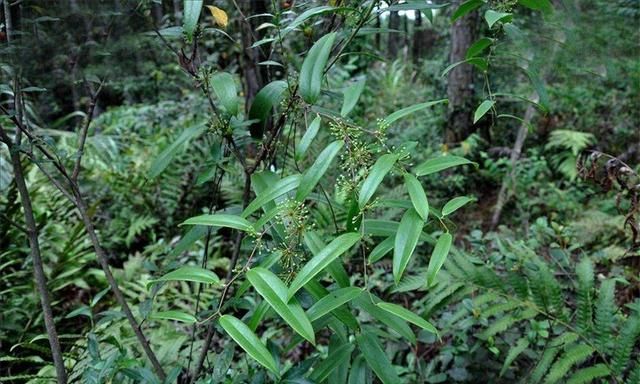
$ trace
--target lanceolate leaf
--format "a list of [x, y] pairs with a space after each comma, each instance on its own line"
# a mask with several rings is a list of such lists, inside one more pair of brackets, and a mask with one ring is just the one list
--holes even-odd
[[221, 72], [211, 76], [211, 85], [216, 95], [228, 114], [232, 116], [237, 114], [239, 105], [236, 86], [232, 75], [225, 72]]
[[240, 347], [259, 363], [278, 376], [279, 376], [276, 363], [270, 353], [265, 346], [255, 334], [240, 320], [230, 315], [224, 315], [219, 319], [219, 323], [222, 327]]
[[432, 253], [429, 263], [427, 271], [427, 285], [428, 287], [432, 286], [435, 281], [436, 276], [438, 272], [444, 263], [449, 252], [452, 242], [452, 235], [449, 233], [445, 233], [440, 236], [437, 242]]
[[300, 74], [299, 83], [300, 94], [307, 103], [312, 104], [316, 101], [320, 94], [322, 78], [324, 74], [324, 70], [326, 65], [334, 42], [336, 37], [336, 32], [325, 35], [321, 38], [313, 45], [303, 63]]
[[431, 159], [419, 165], [415, 168], [415, 172], [417, 176], [423, 176], [438, 172], [449, 168], [461, 165], [470, 164], [477, 164], [473, 162], [462, 157], [455, 156], [451, 155], [447, 155]]
[[553, 3], [549, 0], [518, 0], [518, 3], [522, 5], [531, 9], [542, 11], [544, 13], [549, 13], [553, 12]]
[[485, 13], [485, 19], [490, 29], [499, 21], [506, 21], [511, 19], [512, 15], [509, 13], [502, 12], [498, 12], [493, 10], [487, 10]]
[[437, 334], [437, 331], [435, 327], [427, 321], [421, 317], [399, 305], [385, 302], [381, 302], [376, 304], [376, 305], [384, 310], [389, 312], [405, 320], [418, 326], [427, 331], [432, 333]]
[[319, 130], [321, 121], [320, 115], [316, 117], [309, 125], [303, 136], [300, 140], [296, 147], [296, 152], [295, 156], [298, 161], [303, 157], [310, 145], [313, 140], [316, 136]]
[[413, 206], [416, 211], [424, 221], [427, 221], [429, 212], [429, 206], [427, 198], [424, 190], [419, 180], [411, 174], [407, 173], [404, 176], [405, 185], [407, 189], [411, 199]]
[[458, 197], [452, 199], [446, 203], [442, 210], [442, 217], [449, 215], [457, 210], [463, 206], [474, 200], [473, 198], [464, 196]]
[[279, 180], [265, 191], [261, 193], [246, 207], [241, 216], [245, 218], [265, 205], [278, 197], [283, 195], [291, 191], [299, 186], [301, 178], [301, 175], [292, 175]]
[[402, 319], [388, 313], [377, 306], [374, 303], [380, 302], [380, 299], [368, 292], [363, 292], [360, 296], [354, 299], [353, 303], [377, 320], [381, 322], [410, 342], [415, 344], [416, 340], [414, 333], [406, 322]]
[[466, 59], [469, 59], [479, 55], [481, 53], [488, 47], [493, 43], [493, 39], [488, 38], [486, 37], [482, 37], [471, 45], [468, 49], [466, 53]]
[[153, 320], [172, 320], [182, 322], [189, 324], [197, 323], [197, 318], [190, 314], [180, 311], [165, 311], [163, 312], [159, 312], [153, 313], [148, 317]]
[[312, 307], [307, 310], [307, 315], [310, 321], [314, 321], [318, 319], [344, 304], [350, 301], [362, 293], [362, 289], [355, 287], [346, 287], [333, 291], [315, 303]]
[[342, 139], [331, 143], [320, 153], [313, 164], [303, 175], [295, 197], [297, 201], [303, 201], [315, 187], [327, 170], [336, 156], [344, 145]]
[[360, 208], [363, 208], [367, 204], [386, 175], [392, 168], [399, 157], [395, 154], [385, 154], [376, 161], [372, 167], [369, 174], [363, 183], [360, 192], [358, 202]]
[[478, 121], [495, 105], [495, 101], [491, 100], [484, 100], [478, 107], [475, 111], [474, 114], [474, 118], [473, 122], [474, 124]]
[[282, 37], [303, 23], [308, 19], [314, 16], [341, 9], [343, 8], [339, 8], [328, 6], [319, 6], [310, 9], [304, 12], [295, 18], [287, 27], [283, 29], [281, 35]]
[[294, 280], [291, 284], [288, 291], [288, 298], [291, 299], [299, 289], [303, 287], [306, 283], [323, 270], [333, 261], [353, 246], [356, 242], [360, 240], [360, 235], [357, 233], [347, 233], [339, 236], [330, 243], [310, 260], [301, 269]]
[[284, 92], [287, 88], [287, 83], [281, 79], [268, 84], [257, 93], [251, 105], [249, 112], [249, 120], [258, 120], [250, 126], [251, 137], [260, 138], [262, 137], [265, 124], [269, 117], [274, 106], [278, 105]]
[[422, 109], [435, 105], [442, 103], [446, 103], [448, 102], [447, 98], [435, 101], [422, 103], [413, 105], [400, 110], [393, 113], [384, 118], [384, 122], [387, 124], [391, 124], [397, 120]]
[[350, 369], [349, 376], [347, 384], [372, 384], [372, 377], [369, 369], [363, 355], [361, 354], [354, 359]]
[[201, 267], [189, 266], [185, 266], [166, 274], [159, 278], [152, 280], [148, 283], [152, 283], [166, 281], [187, 281], [208, 284], [215, 284], [219, 283], [219, 277], [214, 273]]
[[344, 92], [343, 104], [340, 112], [341, 116], [347, 116], [349, 113], [355, 106], [363, 91], [365, 86], [366, 78], [364, 78], [354, 83], [349, 85]]
[[395, 283], [398, 284], [409, 262], [417, 244], [424, 224], [423, 220], [414, 209], [410, 209], [405, 212], [402, 218], [397, 232], [395, 237], [393, 263], [393, 272]]
[[402, 383], [402, 381], [397, 374], [394, 367], [382, 348], [376, 336], [370, 332], [363, 332], [355, 339], [367, 362], [376, 375], [382, 382], [384, 384], [397, 384]]
[[458, 8], [452, 15], [451, 20], [453, 22], [462, 17], [466, 15], [470, 12], [478, 8], [484, 4], [484, 1], [480, 0], [469, 0], [462, 4]]
[[152, 179], [162, 173], [171, 162], [182, 146], [182, 145], [186, 143], [191, 139], [200, 135], [206, 128], [204, 124], [198, 124], [198, 125], [190, 127], [184, 130], [177, 139], [163, 150], [152, 163], [150, 167], [149, 176]]
[[[350, 285], [349, 277], [347, 273], [339, 259], [336, 259], [327, 266], [327, 271], [338, 284], [341, 287], [349, 287]], [[308, 231], [304, 235], [304, 242], [314, 256], [321, 252], [326, 246], [320, 237], [316, 232]]]
[[350, 355], [354, 348], [354, 345], [348, 343], [343, 345], [342, 345], [330, 353], [328, 357], [315, 367], [312, 373], [309, 378], [314, 382], [319, 383], [323, 382], [331, 372], [335, 369], [342, 363], [349, 360]]
[[256, 290], [283, 319], [288, 324], [299, 334], [313, 344], [315, 344], [315, 337], [313, 328], [302, 308], [296, 299], [292, 297], [287, 303], [287, 289], [283, 282], [274, 274], [266, 269], [257, 267], [247, 271], [247, 277], [252, 285]]
[[185, 33], [188, 41], [191, 42], [195, 30], [199, 19], [203, 4], [203, 0], [184, 0], [183, 19], [183, 30]]
[[394, 247], [395, 241], [395, 236], [391, 236], [386, 239], [377, 245], [371, 252], [369, 256], [369, 260], [368, 261], [370, 265], [376, 262], [386, 255]]
[[226, 214], [205, 214], [187, 219], [182, 225], [200, 225], [224, 227], [236, 229], [247, 232], [253, 232], [254, 230], [253, 226], [250, 222], [243, 218], [238, 216]]

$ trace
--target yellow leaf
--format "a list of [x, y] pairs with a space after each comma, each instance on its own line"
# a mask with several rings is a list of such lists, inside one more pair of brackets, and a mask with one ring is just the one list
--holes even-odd
[[217, 7], [208, 5], [207, 7], [210, 11], [217, 25], [223, 28], [226, 28], [228, 24], [228, 16], [225, 11]]

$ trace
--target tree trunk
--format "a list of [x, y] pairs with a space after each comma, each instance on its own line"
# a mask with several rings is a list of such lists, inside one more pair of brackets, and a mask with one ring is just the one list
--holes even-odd
[[162, 4], [157, 3], [153, 2], [151, 12], [152, 10], [152, 14], [156, 27], [160, 27], [162, 25], [163, 13], [163, 8]]
[[[260, 47], [254, 48], [250, 48], [253, 43], [262, 37], [254, 31], [261, 20], [255, 19], [248, 20], [244, 17], [268, 12], [268, 5], [266, 0], [256, 0], [254, 1], [244, 1], [240, 3], [241, 10], [244, 16], [241, 21], [241, 39], [242, 45], [241, 68], [245, 97], [245, 107], [247, 114], [254, 98], [257, 93], [268, 81], [268, 70], [266, 66], [259, 66], [258, 63], [267, 59], [263, 51]], [[262, 132], [258, 134], [252, 131], [252, 135], [257, 138], [262, 137]]]
[[[400, 44], [400, 37], [397, 32], [389, 32], [388, 37], [387, 56], [391, 59], [395, 59], [398, 53]], [[400, 24], [400, 17], [398, 11], [391, 11], [389, 17], [389, 29], [395, 30], [399, 30]]]
[[[450, 144], [459, 142], [465, 139], [472, 131], [472, 98], [474, 93], [473, 86], [473, 66], [469, 64], [461, 64], [449, 72], [447, 88], [447, 94], [449, 101], [449, 105], [448, 122], [445, 135], [445, 142]], [[451, 27], [451, 48], [449, 58], [451, 64], [459, 62], [465, 59], [466, 52], [473, 41], [475, 19], [472, 15], [468, 15], [457, 20]], [[453, 3], [452, 9], [456, 9], [462, 1], [456, 0]]]

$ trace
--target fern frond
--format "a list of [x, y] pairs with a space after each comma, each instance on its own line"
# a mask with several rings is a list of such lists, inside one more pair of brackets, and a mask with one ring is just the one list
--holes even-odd
[[554, 363], [545, 379], [545, 384], [553, 384], [564, 378], [571, 368], [587, 359], [587, 358], [593, 354], [594, 350], [593, 348], [585, 344], [575, 344], [566, 348], [564, 354]]
[[594, 326], [595, 342], [600, 352], [607, 353], [612, 334], [612, 329], [614, 325], [614, 319], [615, 305], [614, 301], [615, 285], [615, 281], [610, 279], [602, 282], [598, 294], [598, 298], [595, 307], [595, 317]]
[[636, 360], [635, 364], [632, 370], [630, 371], [628, 376], [625, 382], [627, 384], [636, 384], [640, 382], [640, 360]]
[[532, 296], [533, 301], [541, 308], [547, 312], [555, 315], [562, 316], [562, 312], [564, 301], [562, 297], [562, 290], [558, 281], [545, 263], [538, 261], [535, 265], [535, 270], [532, 268], [527, 268], [526, 272], [529, 279]]
[[516, 343], [508, 352], [500, 372], [499, 376], [503, 376], [504, 374], [511, 365], [516, 358], [529, 346], [529, 342], [527, 338], [523, 337], [523, 338], [519, 339]]
[[535, 317], [538, 313], [538, 311], [532, 308], [523, 311], [517, 315], [507, 315], [498, 319], [494, 322], [484, 331], [479, 335], [479, 339], [487, 339], [497, 334], [505, 331], [516, 323], [520, 321], [529, 319]]
[[565, 333], [550, 341], [542, 356], [531, 374], [531, 383], [536, 383], [540, 382], [547, 372], [558, 354], [560, 353], [564, 345], [575, 342], [580, 337], [575, 333]]
[[634, 314], [627, 319], [621, 330], [616, 342], [616, 346], [613, 351], [613, 356], [611, 364], [613, 374], [617, 376], [622, 373], [630, 361], [631, 354], [635, 345], [636, 340], [640, 334], [640, 318]]
[[581, 331], [586, 332], [591, 329], [593, 321], [592, 304], [592, 293], [594, 281], [594, 275], [593, 264], [589, 258], [583, 258], [581, 262], [576, 267], [576, 273], [578, 282], [577, 287], [577, 311], [576, 316], [577, 322], [577, 326]]
[[593, 366], [581, 369], [575, 372], [569, 379], [565, 384], [585, 384], [594, 382], [595, 379], [598, 378], [609, 376], [611, 372], [606, 365], [602, 364], [598, 364]]

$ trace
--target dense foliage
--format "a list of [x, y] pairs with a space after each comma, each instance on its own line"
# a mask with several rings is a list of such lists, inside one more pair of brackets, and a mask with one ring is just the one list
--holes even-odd
[[394, 1], [78, 1], [2, 1], [0, 97], [0, 382], [17, 383], [486, 383], [640, 383], [640, 100], [640, 1], [556, 1], [544, 0]]

